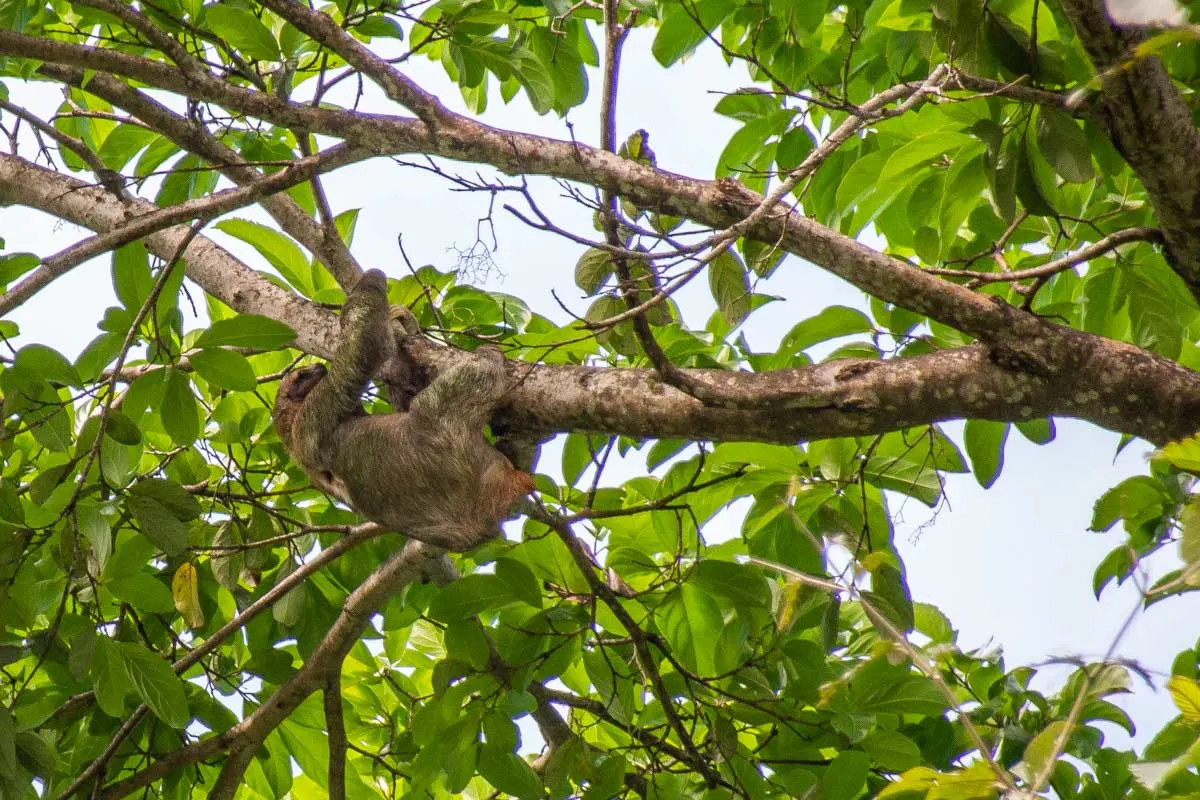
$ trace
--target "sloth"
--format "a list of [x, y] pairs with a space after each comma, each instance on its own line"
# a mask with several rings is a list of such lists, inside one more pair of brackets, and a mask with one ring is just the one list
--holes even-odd
[[502, 353], [487, 348], [443, 371], [413, 398], [408, 411], [367, 415], [360, 402], [367, 383], [395, 350], [386, 294], [386, 277], [378, 270], [369, 270], [351, 290], [341, 317], [341, 340], [328, 368], [316, 365], [292, 371], [281, 382], [273, 414], [274, 425], [286, 449], [316, 487], [342, 501], [364, 517], [407, 536], [452, 551], [467, 551], [499, 533], [499, 524], [521, 498], [534, 490], [533, 476], [519, 470], [483, 436], [483, 428], [511, 385]]

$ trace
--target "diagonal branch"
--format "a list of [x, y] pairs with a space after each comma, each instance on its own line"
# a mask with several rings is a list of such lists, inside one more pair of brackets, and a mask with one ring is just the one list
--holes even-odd
[[1167, 246], [1168, 262], [1187, 284], [1193, 295], [1200, 299], [1200, 170], [1200, 136], [1190, 110], [1158, 56], [1141, 57], [1135, 49], [1147, 39], [1143, 32], [1118, 28], [1110, 20], [1102, 0], [1062, 0], [1062, 7], [1099, 74], [1104, 100], [1100, 119], [1112, 141], [1142, 182], [1159, 219]]
[[[95, 75], [83, 69], [46, 65], [47, 74], [63, 82], [80, 87], [116, 106], [124, 109], [184, 149], [204, 158], [235, 184], [246, 185], [262, 180], [263, 173], [198, 124], [121, 81], [106, 75]], [[319, 224], [287, 194], [278, 193], [264, 197], [260, 203], [282, 229], [302, 244], [327, 267], [342, 286], [352, 286], [362, 271], [337, 232]], [[359, 160], [370, 152], [356, 148], [355, 160]]]
[[11, 312], [55, 280], [89, 259], [172, 226], [192, 220], [208, 221], [224, 213], [262, 201], [268, 196], [310, 179], [318, 174], [361, 159], [362, 153], [344, 145], [337, 145], [321, 153], [293, 162], [281, 170], [238, 187], [130, 218], [126, 223], [81, 241], [43, 260], [40, 266], [0, 297], [0, 315]]
[[349, 651], [358, 641], [374, 613], [399, 589], [427, 574], [441, 575], [442, 569], [434, 563], [444, 558], [440, 550], [410, 540], [403, 549], [393, 554], [347, 597], [342, 610], [328, 632], [301, 668], [272, 694], [268, 701], [236, 725], [221, 733], [166, 755], [141, 772], [108, 787], [102, 793], [103, 797], [121, 797], [148, 785], [179, 767], [199, 762], [224, 752], [229, 752], [219, 777], [209, 792], [209, 798], [230, 798], [237, 791], [246, 768], [266, 737], [313, 692], [326, 686]]

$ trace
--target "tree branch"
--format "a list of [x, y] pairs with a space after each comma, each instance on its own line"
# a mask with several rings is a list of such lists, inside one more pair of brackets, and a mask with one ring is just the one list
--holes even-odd
[[[981, 305], [978, 321], [1014, 329], [1013, 337], [992, 344], [885, 361], [849, 360], [767, 373], [701, 370], [696, 375], [740, 402], [735, 408], [713, 408], [659, 382], [650, 371], [563, 366], [512, 365], [519, 384], [511, 395], [510, 427], [547, 433], [573, 430], [639, 436], [788, 442], [887, 431], [947, 419], [976, 418], [1015, 421], [1051, 415], [1075, 417], [1160, 444], [1200, 430], [1200, 374], [1136, 347], [1065, 328], [903, 266], [921, 279], [904, 285], [919, 286], [927, 281], [954, 292], [953, 308], [968, 314]], [[286, 321], [297, 331], [296, 347], [327, 358], [337, 335], [333, 317], [257, 275], [210, 241], [198, 236], [186, 250], [188, 276], [238, 312], [263, 314]], [[101, 232], [124, 223], [126, 207], [102, 190], [15, 157], [0, 157], [0, 195]], [[851, 260], [857, 250], [868, 263], [863, 272], [884, 275], [891, 260], [853, 241], [845, 253], [837, 235], [803, 219], [830, 248], [831, 258]], [[416, 364], [432, 374], [454, 362], [457, 352], [411, 336], [406, 351]], [[169, 259], [188, 230], [178, 226], [146, 237], [149, 248]], [[682, 195], [702, 182], [680, 179]]]
[[1100, 118], [1111, 140], [1143, 183], [1164, 232], [1169, 263], [1187, 284], [1193, 295], [1200, 301], [1200, 217], [1195, 210], [1200, 207], [1200, 136], [1190, 110], [1158, 56], [1139, 56], [1134, 50], [1147, 39], [1143, 32], [1113, 25], [1102, 0], [1062, 0], [1061, 6], [1099, 74], [1104, 100]]

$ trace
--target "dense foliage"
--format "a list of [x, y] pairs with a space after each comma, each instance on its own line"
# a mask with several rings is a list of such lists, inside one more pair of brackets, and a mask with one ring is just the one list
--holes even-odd
[[[0, 314], [8, 314], [86, 260], [107, 253], [117, 299], [88, 347], [73, 360], [0, 317], [0, 796], [354, 796], [988, 798], [1009, 792], [1086, 799], [1200, 794], [1200, 651], [1181, 652], [1166, 683], [1181, 713], [1139, 753], [1106, 745], [1105, 726], [1134, 727], [1112, 698], [1139, 679], [1129, 664], [1084, 661], [1052, 696], [1030, 688], [1036, 669], [960, 648], [946, 615], [911, 598], [888, 504], [907, 496], [937, 508], [947, 473], [970, 471], [986, 487], [999, 476], [1009, 432], [1049, 444], [1057, 415], [1075, 417], [1159, 447], [1147, 470], [1097, 499], [1092, 527], [1112, 531], [1112, 554], [1095, 568], [1096, 593], [1133, 577], [1150, 554], [1177, 551], [1177, 568], [1143, 590], [1145, 604], [1169, 601], [1200, 586], [1200, 511], [1189, 476], [1200, 470], [1200, 316], [1200, 140], [1195, 121], [1200, 49], [1193, 29], [1118, 27], [1098, 0], [602, 0], [440, 0], [412, 3], [154, 0], [4, 0], [0, 5], [0, 119], [12, 147], [0, 159], [0, 197], [96, 231], [64, 251], [0, 254]], [[446, 555], [370, 525], [310, 486], [270, 428], [270, 404], [282, 372], [306, 355], [329, 357], [337, 332], [331, 312], [361, 271], [353, 246], [358, 198], [326, 193], [320, 176], [365, 161], [398, 174], [396, 206], [423, 202], [403, 189], [405, 169], [430, 169], [456, 190], [502, 196], [538, 236], [567, 236], [580, 247], [573, 283], [586, 297], [572, 321], [430, 267], [391, 269], [390, 300], [408, 305], [431, 337], [464, 350], [494, 342], [514, 361], [512, 402], [492, 427], [529, 460], [533, 442], [558, 435], [562, 458], [535, 464], [541, 508], [473, 553]], [[680, 71], [696, 48], [715, 48], [740, 69], [747, 89], [718, 98], [714, 111], [741, 124], [707, 178], [664, 173], [637, 121], [614, 118], [618, 94], [651, 90], [618, 67], [631, 29], [651, 29], [653, 57]], [[473, 113], [503, 100], [560, 115], [600, 92], [600, 142], [565, 141], [491, 128], [413, 83], [404, 70], [418, 58], [440, 63]], [[739, 330], [763, 306], [790, 300], [757, 291], [763, 278], [827, 269], [867, 293], [863, 311], [836, 305], [796, 324], [772, 352], [753, 352]], [[405, 356], [428, 375], [462, 355], [432, 341], [413, 341]], [[738, 537], [714, 542], [705, 525], [734, 500], [748, 501]], [[690, 281], [707, 281], [717, 313], [700, 319], [674, 297]], [[562, 190], [593, 213], [594, 226], [572, 229], [554, 217]], [[34, 89], [63, 99], [50, 118], [16, 102]], [[605, 471], [620, 456], [645, 464], [642, 475], [617, 483]], [[210, 227], [249, 246], [245, 264], [205, 235]], [[572, 281], [542, 266], [544, 281], [563, 291]], [[950, 437], [937, 423], [965, 418], [962, 436]], [[353, 83], [379, 87], [360, 108]]]

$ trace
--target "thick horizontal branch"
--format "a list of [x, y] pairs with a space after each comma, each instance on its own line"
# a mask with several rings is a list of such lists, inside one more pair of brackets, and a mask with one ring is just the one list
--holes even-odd
[[[687, 369], [683, 372], [718, 386], [725, 395], [745, 397], [745, 408], [711, 407], [662, 382], [652, 370], [578, 367], [513, 367], [520, 384], [511, 397], [511, 425], [549, 432], [572, 430], [650, 438], [745, 440], [787, 443], [851, 435], [875, 434], [943, 420], [977, 418], [1013, 422], [1048, 416], [1074, 417], [1160, 444], [1200, 431], [1200, 374], [1129, 346], [1080, 334], [1075, 344], [1081, 348], [1078, 362], [1044, 377], [997, 363], [990, 348], [980, 345], [885, 361], [839, 360], [815, 366], [762, 373]], [[425, 358], [435, 364], [444, 355]]]
[[[1070, 416], [1159, 443], [1200, 431], [1200, 374], [1132, 346], [1058, 326], [1030, 315], [1021, 315], [1026, 338], [1018, 344], [982, 345], [887, 361], [850, 360], [766, 373], [701, 370], [694, 373], [732, 399], [738, 408], [712, 407], [662, 383], [651, 371], [643, 370], [513, 364], [518, 384], [511, 397], [509, 424], [538, 432], [586, 431], [636, 436], [788, 442], [886, 431], [947, 419], [978, 418], [1015, 421], [1044, 416]], [[186, 252], [188, 277], [235, 310], [278, 318], [297, 330], [296, 347], [327, 358], [337, 337], [333, 316], [266, 280], [203, 236], [197, 236]], [[100, 232], [125, 224], [127, 207], [102, 189], [12, 156], [0, 156], [0, 195]], [[456, 351], [416, 338], [407, 347], [412, 358], [435, 373], [460, 356]], [[146, 238], [151, 251], [169, 258], [188, 229], [174, 227]], [[1015, 317], [1020, 312], [997, 305]]]

